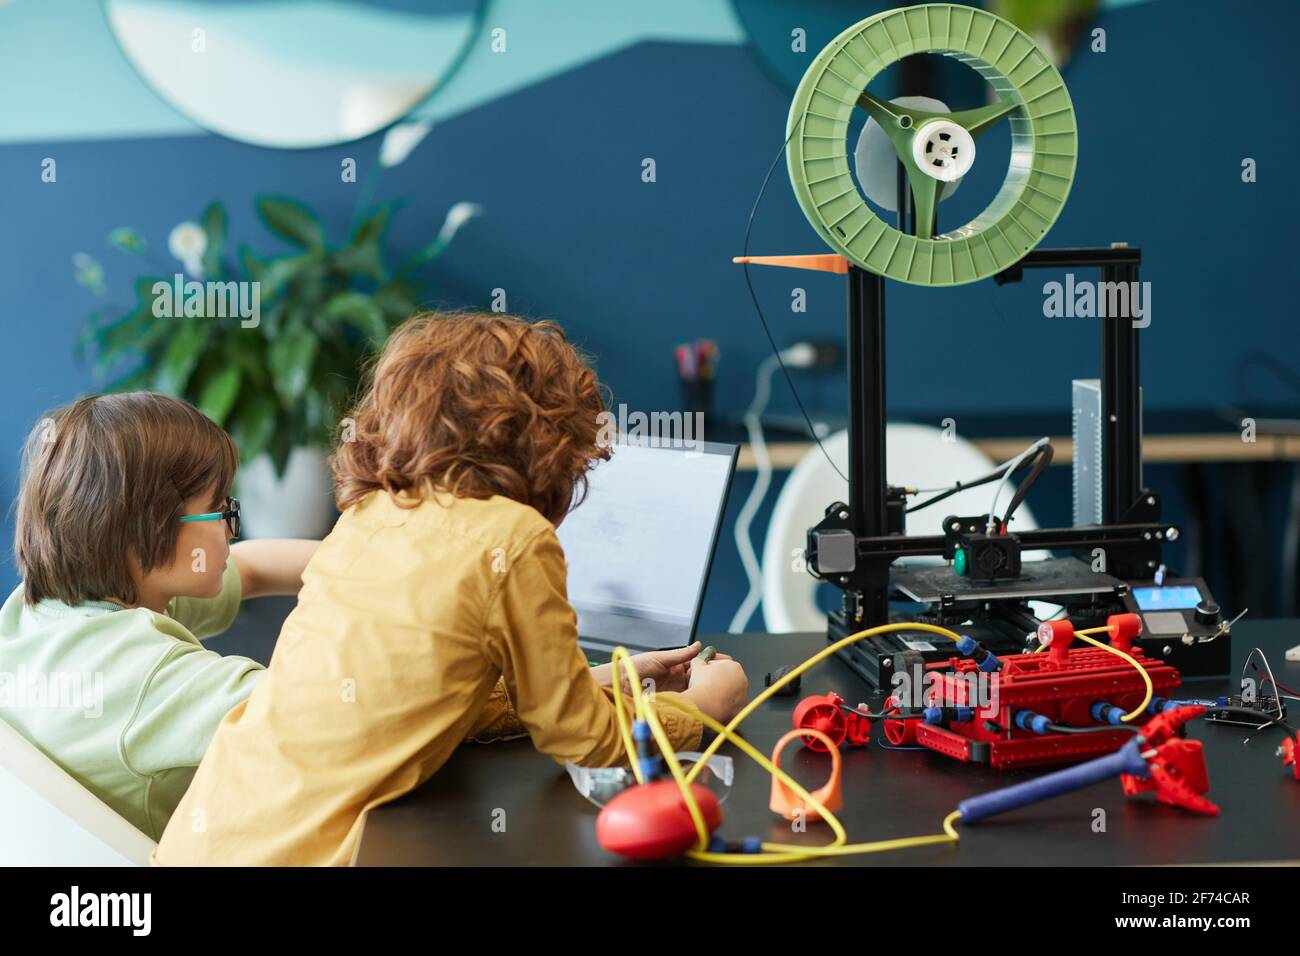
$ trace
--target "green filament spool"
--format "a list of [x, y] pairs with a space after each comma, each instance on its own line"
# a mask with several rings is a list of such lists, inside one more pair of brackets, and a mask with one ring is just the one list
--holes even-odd
[[[1042, 240], [1061, 212], [1074, 178], [1078, 140], [1074, 109], [1062, 78], [1045, 53], [1024, 33], [1003, 19], [977, 8], [947, 4], [928, 4], [892, 10], [864, 20], [842, 33], [814, 59], [795, 92], [787, 127], [787, 161], [794, 193], [808, 220], [831, 248], [859, 267], [901, 282], [926, 286], [949, 286], [978, 281], [1013, 265]], [[894, 62], [917, 53], [939, 53], [955, 57], [981, 74], [997, 94], [994, 104], [964, 111], [938, 113], [895, 106], [868, 91], [871, 81]], [[916, 217], [916, 235], [906, 234], [882, 220], [864, 200], [850, 170], [847, 141], [850, 119], [856, 108], [863, 108], [888, 136], [908, 176]], [[1005, 118], [1011, 126], [1011, 157], [1006, 178], [990, 205], [967, 225], [941, 234], [934, 233], [941, 188], [970, 168], [979, 136]]]

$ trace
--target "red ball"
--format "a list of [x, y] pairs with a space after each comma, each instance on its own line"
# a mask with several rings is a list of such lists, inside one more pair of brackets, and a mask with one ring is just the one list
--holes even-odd
[[[601, 811], [596, 822], [597, 839], [605, 849], [636, 860], [662, 860], [677, 857], [698, 843], [698, 834], [680, 788], [674, 780], [664, 780], [629, 788], [610, 800]], [[699, 784], [692, 784], [691, 789], [710, 834], [720, 826], [722, 817], [719, 802], [713, 792]]]

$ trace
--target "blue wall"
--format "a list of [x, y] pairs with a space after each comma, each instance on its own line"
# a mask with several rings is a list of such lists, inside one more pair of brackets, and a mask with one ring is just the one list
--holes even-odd
[[[510, 311], [557, 319], [593, 354], [618, 400], [636, 409], [677, 408], [679, 393], [669, 349], [677, 340], [710, 335], [723, 351], [716, 412], [736, 416], [750, 398], [754, 365], [768, 351], [732, 256], [738, 253], [754, 193], [782, 141], [789, 96], [732, 36], [723, 0], [700, 0], [692, 8], [710, 23], [703, 42], [691, 42], [667, 6], [661, 35], [537, 72], [538, 79], [444, 116], [405, 162], [379, 178], [375, 198], [406, 197], [390, 240], [394, 256], [422, 245], [454, 201], [477, 201], [487, 208], [428, 273], [431, 302], [487, 306], [492, 288], [505, 288]], [[1047, 243], [1078, 246], [1124, 240], [1144, 248], [1143, 278], [1153, 283], [1153, 325], [1142, 334], [1147, 409], [1194, 408], [1232, 399], [1234, 362], [1260, 348], [1293, 360], [1299, 343], [1286, 286], [1295, 270], [1286, 236], [1300, 209], [1285, 163], [1300, 149], [1293, 113], [1297, 4], [1289, 0], [1159, 2], [1108, 8], [1095, 23], [1107, 30], [1107, 53], [1079, 49], [1065, 73], [1080, 125], [1081, 156], [1074, 191]], [[339, 160], [355, 156], [363, 172], [373, 166], [382, 135], [336, 148], [274, 152], [203, 133], [148, 100], [156, 135], [134, 136], [100, 126], [79, 138], [76, 124], [92, 113], [113, 114], [115, 101], [153, 95], [133, 86], [90, 4], [62, 4], [65, 29], [97, 54], [86, 69], [45, 74], [27, 52], [56, 39], [0, 32], [0, 93], [16, 111], [31, 96], [47, 111], [69, 110], [68, 130], [0, 146], [0, 314], [6, 345], [0, 392], [0, 500], [15, 494], [19, 442], [42, 410], [95, 387], [88, 370], [72, 361], [72, 341], [96, 298], [72, 281], [71, 256], [85, 250], [105, 263], [111, 289], [122, 299], [137, 262], [104, 245], [111, 228], [130, 224], [150, 239], [163, 262], [168, 230], [216, 197], [231, 211], [232, 238], [266, 252], [276, 245], [252, 218], [252, 200], [261, 193], [287, 193], [317, 208], [337, 238], [350, 224], [359, 186], [339, 182]], [[946, 290], [890, 287], [890, 407], [934, 421], [980, 411], [1065, 409], [1070, 378], [1095, 374], [1097, 329], [1087, 320], [1043, 318], [1041, 284], [997, 288], [991, 283]], [[842, 335], [843, 285], [835, 278], [757, 270], [754, 277], [780, 341]], [[779, 171], [758, 217], [753, 252], [821, 252]], [[728, 532], [710, 592], [705, 629], [723, 627], [740, 595], [739, 570]], [[802, 380], [807, 405], [834, 410], [842, 405], [842, 376]], [[810, 295], [807, 315], [792, 315], [787, 307], [794, 275]], [[1258, 160], [1259, 182], [1241, 183], [1242, 157]], [[57, 158], [58, 183], [40, 182], [40, 162]], [[642, 158], [656, 159], [657, 183], [640, 181]], [[569, 21], [557, 14], [552, 45], [564, 43]], [[776, 391], [774, 412], [794, 408], [785, 391]], [[552, 7], [578, 9], [577, 0], [554, 0]], [[42, 84], [76, 92], [58, 98]]]

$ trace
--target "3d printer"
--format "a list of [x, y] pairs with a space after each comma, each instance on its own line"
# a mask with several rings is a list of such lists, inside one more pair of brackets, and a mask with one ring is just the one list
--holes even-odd
[[[817, 56], [797, 89], [789, 116], [785, 153], [794, 192], [810, 222], [834, 253], [803, 256], [741, 256], [735, 261], [829, 271], [845, 275], [848, 286], [849, 500], [832, 502], [807, 536], [807, 569], [843, 591], [841, 608], [829, 616], [830, 641], [891, 620], [891, 599], [922, 606], [906, 618], [960, 629], [997, 654], [1021, 651], [1040, 623], [1030, 602], [1048, 602], [1084, 626], [1124, 611], [1139, 614], [1144, 626], [1136, 644], [1152, 659], [1172, 665], [1186, 677], [1228, 673], [1230, 628], [1202, 580], [1167, 574], [1161, 550], [1180, 533], [1161, 519], [1160, 500], [1143, 485], [1139, 335], [1128, 301], [1101, 319], [1100, 378], [1074, 382], [1074, 527], [1009, 532], [1016, 497], [1005, 514], [953, 515], [943, 521], [943, 535], [909, 536], [906, 531], [907, 490], [887, 484], [885, 442], [885, 279], [930, 286], [959, 285], [991, 277], [999, 284], [1021, 280], [1026, 269], [1099, 269], [1103, 288], [1137, 283], [1142, 252], [1122, 242], [1099, 248], [1034, 249], [1060, 213], [1073, 180], [1078, 142], [1073, 107], [1061, 76], [1027, 36], [977, 8], [931, 3], [869, 18], [845, 31]], [[918, 98], [882, 99], [868, 90], [873, 77], [905, 56], [928, 52], [952, 55], [982, 74], [996, 94], [992, 105], [956, 112]], [[966, 174], [974, 160], [976, 138], [1005, 118], [1011, 126], [1011, 159], [1005, 181], [990, 205], [970, 224], [939, 234], [937, 211], [945, 186]], [[850, 171], [846, 142], [851, 114], [861, 107], [892, 147], [897, 187], [897, 228], [884, 221], [865, 201]], [[860, 641], [841, 652], [854, 671], [882, 690], [900, 668], [949, 659], [952, 650], [904, 630]], [[954, 488], [1007, 478], [1021, 466], [1040, 469], [1050, 462], [1051, 447], [1040, 443], [989, 475]], [[944, 566], [895, 567], [898, 558], [942, 555]], [[1042, 561], [1021, 561], [1031, 549], [1059, 553]]]

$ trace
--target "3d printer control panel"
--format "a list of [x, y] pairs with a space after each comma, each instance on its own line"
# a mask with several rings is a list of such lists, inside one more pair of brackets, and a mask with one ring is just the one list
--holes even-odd
[[1138, 614], [1143, 620], [1144, 638], [1183, 641], [1196, 641], [1216, 638], [1228, 630], [1220, 609], [1202, 579], [1165, 577], [1160, 581], [1133, 581], [1123, 600], [1126, 610]]

